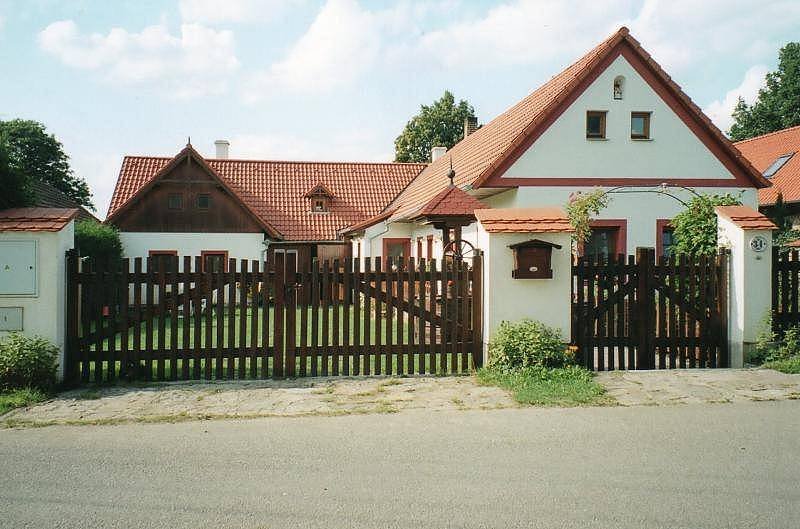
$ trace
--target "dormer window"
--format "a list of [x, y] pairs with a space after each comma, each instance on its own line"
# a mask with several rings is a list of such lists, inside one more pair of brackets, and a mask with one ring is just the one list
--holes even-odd
[[334, 198], [333, 194], [327, 186], [320, 182], [313, 187], [304, 195], [310, 202], [310, 211], [314, 213], [325, 213], [330, 211], [330, 206], [331, 202]]

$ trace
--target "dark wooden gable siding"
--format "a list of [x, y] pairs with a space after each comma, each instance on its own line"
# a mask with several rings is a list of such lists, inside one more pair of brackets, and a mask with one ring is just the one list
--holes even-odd
[[[119, 217], [115, 222], [121, 231], [132, 232], [190, 232], [215, 233], [262, 232], [262, 228], [248, 211], [217, 182], [215, 178], [189, 157], [163, 176], [125, 211]], [[183, 205], [181, 209], [169, 209], [168, 202], [170, 194], [181, 194]], [[197, 207], [197, 197], [202, 194], [209, 194], [210, 204], [207, 210]]]

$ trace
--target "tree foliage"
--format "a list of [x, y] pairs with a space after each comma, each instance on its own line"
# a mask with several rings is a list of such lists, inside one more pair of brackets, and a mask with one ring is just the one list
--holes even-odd
[[29, 179], [20, 171], [14, 166], [10, 164], [7, 142], [4, 135], [0, 133], [0, 209], [28, 206], [33, 204], [34, 198]]
[[466, 100], [461, 100], [456, 104], [454, 96], [451, 92], [445, 91], [442, 97], [431, 105], [421, 105], [420, 112], [409, 120], [403, 131], [395, 140], [395, 162], [431, 162], [431, 149], [435, 146], [444, 146], [450, 148], [463, 138], [465, 118], [474, 117], [474, 108]]
[[565, 207], [569, 220], [570, 224], [574, 228], [573, 238], [576, 242], [583, 243], [587, 242], [591, 235], [591, 224], [592, 216], [598, 214], [607, 207], [610, 201], [610, 196], [604, 189], [597, 189], [587, 193], [577, 193], [572, 195]]
[[123, 249], [119, 233], [117, 229], [113, 226], [96, 222], [92, 220], [79, 221], [75, 225], [75, 246], [80, 256], [85, 257], [90, 257], [94, 262], [103, 264], [114, 263], [122, 257]]
[[82, 205], [93, 209], [89, 188], [85, 180], [75, 175], [69, 164], [69, 158], [65, 152], [61, 143], [51, 134], [47, 132], [44, 125], [38, 122], [29, 120], [14, 119], [9, 121], [0, 121], [0, 134], [6, 138], [10, 168], [34, 181], [39, 181], [47, 183], [74, 199]]
[[693, 197], [688, 203], [686, 208], [672, 219], [673, 234], [675, 242], [673, 251], [677, 254], [682, 254], [694, 256], [713, 255], [717, 252], [717, 218], [714, 210], [715, 206], [740, 205], [741, 201], [739, 197], [731, 194], [720, 195], [716, 194], [710, 195], [701, 194]]
[[783, 47], [779, 53], [779, 64], [776, 71], [768, 73], [766, 77], [766, 86], [760, 90], [757, 100], [751, 105], [747, 105], [741, 97], [733, 112], [734, 123], [730, 130], [730, 139], [737, 141], [795, 126], [800, 124], [800, 42], [792, 42]]

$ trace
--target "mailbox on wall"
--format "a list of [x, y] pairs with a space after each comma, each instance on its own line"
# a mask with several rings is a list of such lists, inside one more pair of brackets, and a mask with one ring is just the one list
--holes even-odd
[[35, 240], [5, 240], [0, 242], [0, 296], [37, 296], [37, 249]]
[[560, 245], [537, 239], [533, 239], [528, 241], [518, 243], [508, 246], [514, 253], [514, 268], [512, 271], [512, 278], [517, 279], [552, 279], [553, 273], [551, 266], [551, 255], [553, 249], [561, 249]]

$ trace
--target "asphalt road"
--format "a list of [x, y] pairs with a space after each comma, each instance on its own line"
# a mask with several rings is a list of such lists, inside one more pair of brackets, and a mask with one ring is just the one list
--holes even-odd
[[0, 527], [158, 527], [373, 528], [526, 527], [567, 528], [800, 528], [800, 401], [626, 408], [530, 409], [460, 412], [406, 412], [401, 414], [89, 427], [53, 427], [24, 430], [0, 430]]

